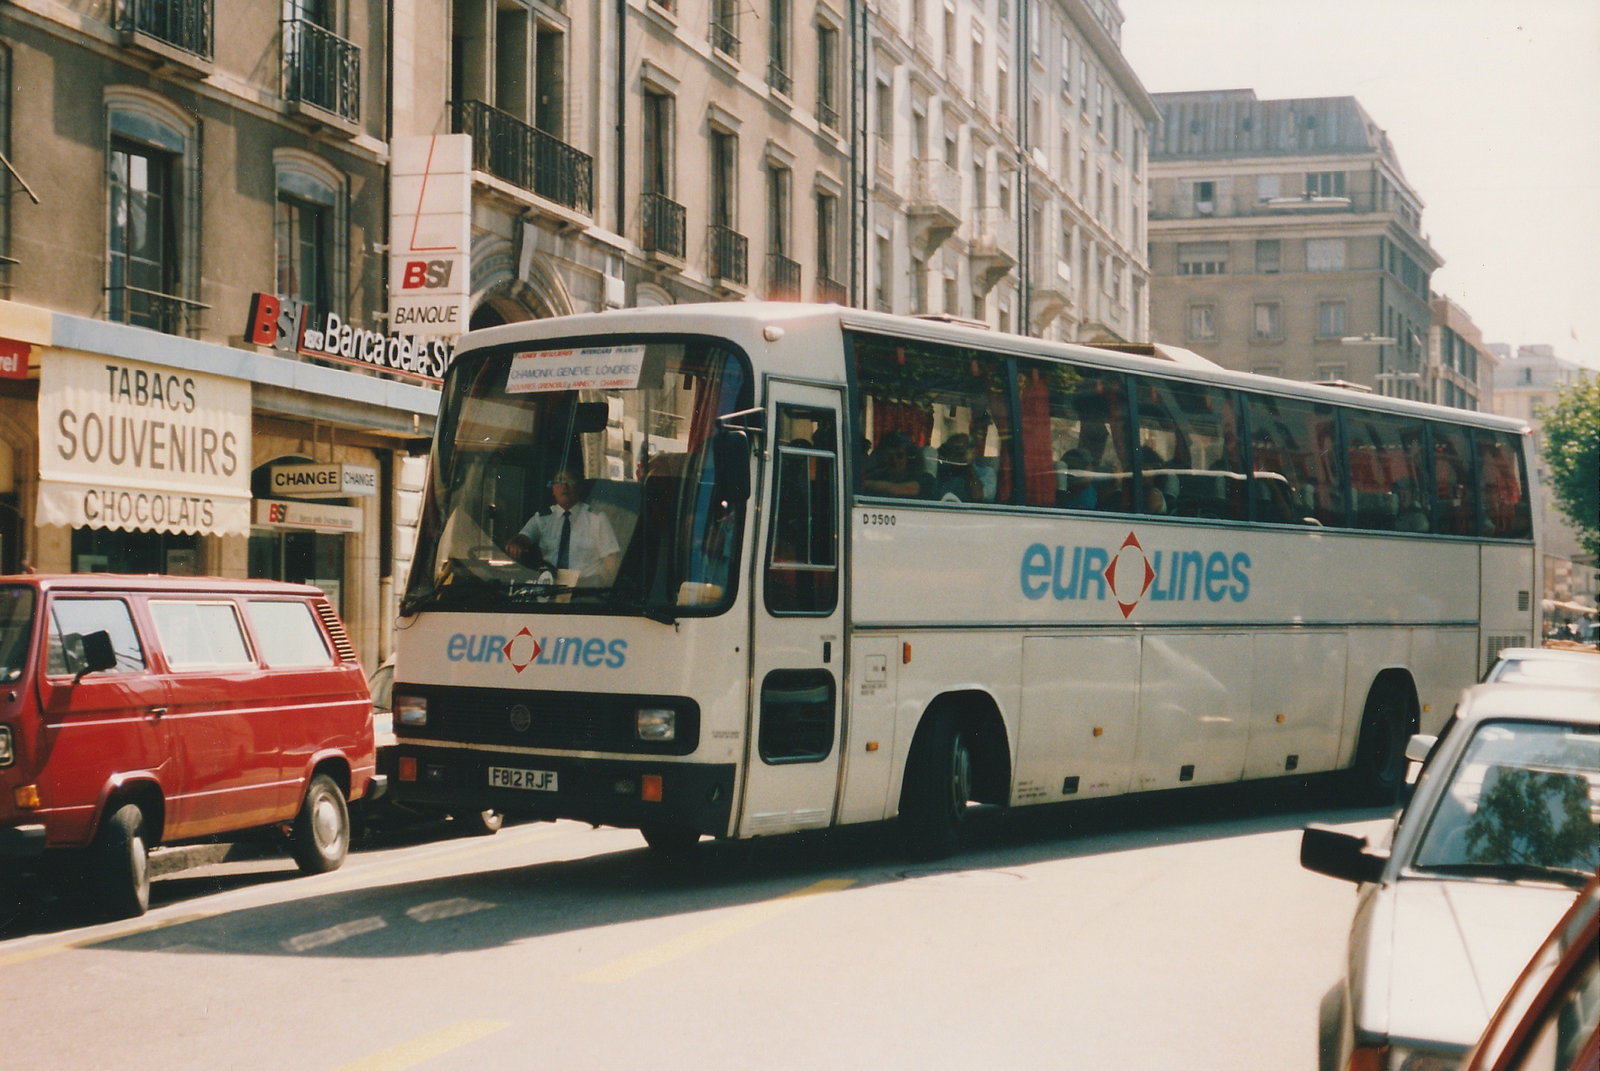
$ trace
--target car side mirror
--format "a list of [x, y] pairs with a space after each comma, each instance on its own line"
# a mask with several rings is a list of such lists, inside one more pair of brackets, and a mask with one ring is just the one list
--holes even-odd
[[1356, 883], [1373, 883], [1379, 880], [1389, 859], [1389, 851], [1371, 847], [1366, 838], [1320, 825], [1310, 825], [1303, 830], [1300, 854], [1300, 864], [1308, 870]]

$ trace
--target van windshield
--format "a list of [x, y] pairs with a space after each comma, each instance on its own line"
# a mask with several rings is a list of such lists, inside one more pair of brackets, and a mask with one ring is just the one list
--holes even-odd
[[8, 682], [20, 679], [27, 660], [36, 601], [34, 588], [23, 585], [0, 585], [0, 681]]
[[666, 618], [724, 610], [733, 598], [744, 503], [724, 500], [713, 444], [718, 418], [751, 406], [751, 382], [743, 356], [724, 344], [698, 339], [636, 337], [583, 348], [540, 344], [472, 352], [457, 359], [446, 379], [428, 487], [404, 612], [512, 610], [533, 613], [608, 612]]

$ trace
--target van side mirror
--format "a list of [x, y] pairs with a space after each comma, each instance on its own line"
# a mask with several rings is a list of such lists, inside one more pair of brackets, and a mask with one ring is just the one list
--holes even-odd
[[749, 437], [743, 430], [723, 428], [715, 432], [712, 443], [716, 490], [718, 497], [730, 503], [742, 503], [747, 502], [751, 492], [749, 456]]
[[75, 673], [74, 684], [88, 673], [114, 669], [118, 664], [111, 638], [106, 630], [98, 630], [87, 634], [69, 633], [62, 637], [63, 651], [68, 668]]

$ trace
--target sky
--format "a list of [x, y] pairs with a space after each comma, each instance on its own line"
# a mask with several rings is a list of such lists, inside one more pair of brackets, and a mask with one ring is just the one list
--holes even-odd
[[1445, 263], [1432, 277], [1432, 288], [1462, 306], [1490, 343], [1550, 344], [1558, 357], [1600, 369], [1600, 2], [1593, 0], [1175, 0], [1120, 0], [1124, 16], [1122, 51], [1149, 92], [1249, 88], [1261, 99], [1353, 95], [1376, 124], [1387, 131], [1404, 173], [1423, 201], [1422, 230]]

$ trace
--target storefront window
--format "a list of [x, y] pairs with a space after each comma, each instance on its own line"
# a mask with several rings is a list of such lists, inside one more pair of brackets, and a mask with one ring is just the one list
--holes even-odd
[[99, 572], [177, 575], [197, 575], [200, 571], [200, 536], [192, 533], [167, 533], [138, 530], [117, 530], [94, 528], [74, 528], [71, 539], [72, 567], [73, 572]]

